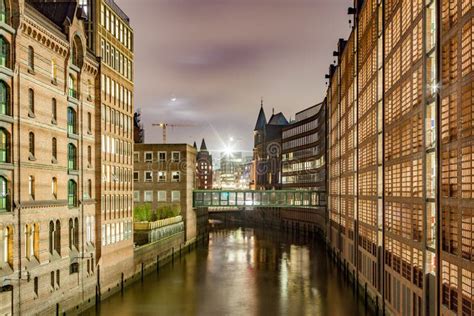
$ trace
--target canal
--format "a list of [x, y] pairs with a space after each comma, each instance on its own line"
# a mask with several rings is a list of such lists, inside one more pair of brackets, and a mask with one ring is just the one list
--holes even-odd
[[327, 257], [324, 247], [321, 243], [295, 239], [267, 231], [243, 228], [217, 230], [210, 233], [208, 246], [201, 245], [195, 251], [174, 260], [174, 263], [161, 268], [159, 272], [147, 275], [142, 283], [138, 282], [127, 288], [123, 294], [118, 294], [104, 301], [98, 309], [94, 308], [83, 314], [88, 315], [322, 315], [370, 315], [370, 311], [366, 311], [362, 303], [356, 299], [349, 284], [342, 278], [341, 274]]

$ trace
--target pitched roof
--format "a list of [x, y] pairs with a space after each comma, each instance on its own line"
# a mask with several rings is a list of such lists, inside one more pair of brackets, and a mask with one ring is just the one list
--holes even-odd
[[[29, 0], [28, 2], [36, 9], [50, 20], [59, 27], [63, 29], [67, 23], [72, 23], [74, 16], [76, 12], [77, 2], [73, 0], [60, 1], [42, 0]], [[82, 15], [82, 9], [78, 13]]]
[[254, 130], [260, 130], [264, 129], [267, 122], [264, 110], [262, 105], [259, 112], [256, 124]]
[[194, 140], [193, 147], [197, 149], [197, 145], [195, 141]]
[[203, 137], [200, 149], [200, 151], [207, 151], [207, 147], [204, 139]]
[[272, 115], [268, 123], [270, 125], [287, 125], [289, 124], [288, 121], [281, 111], [280, 113], [274, 114]]

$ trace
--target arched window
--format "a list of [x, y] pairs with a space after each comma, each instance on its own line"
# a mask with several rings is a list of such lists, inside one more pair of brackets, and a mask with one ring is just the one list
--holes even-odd
[[53, 254], [54, 248], [54, 240], [55, 236], [54, 231], [55, 231], [54, 222], [52, 221], [50, 221], [49, 226], [49, 251], [52, 255]]
[[33, 227], [33, 254], [38, 260], [39, 258], [39, 243], [40, 229], [40, 225], [38, 224], [34, 224]]
[[30, 199], [34, 200], [35, 196], [35, 180], [34, 176], [29, 176], [28, 187]]
[[68, 144], [68, 170], [77, 170], [77, 151], [76, 147], [72, 144]]
[[69, 180], [68, 185], [68, 204], [70, 207], [74, 207], [77, 206], [77, 185], [75, 181], [73, 180]]
[[53, 160], [57, 160], [57, 139], [53, 137], [52, 140], [52, 158]]
[[87, 150], [87, 154], [88, 164], [91, 165], [92, 163], [92, 151], [91, 146], [88, 146]]
[[56, 220], [56, 223], [54, 233], [54, 247], [55, 251], [59, 254], [61, 254], [61, 225], [60, 220]]
[[9, 66], [9, 61], [10, 49], [9, 42], [2, 36], [0, 36], [0, 66], [7, 67]]
[[72, 249], [74, 242], [73, 240], [74, 236], [74, 225], [72, 217], [70, 220], [69, 218], [69, 230], [68, 228], [69, 236], [69, 248]]
[[52, 178], [51, 186], [52, 194], [55, 199], [57, 199], [57, 178], [55, 177]]
[[0, 127], [0, 162], [2, 163], [6, 163], [10, 162], [10, 136], [8, 132], [4, 129]]
[[32, 46], [29, 46], [28, 49], [28, 64], [29, 70], [34, 71], [34, 50]]
[[31, 225], [27, 224], [26, 226], [25, 224], [25, 257], [29, 259], [31, 259], [32, 258], [34, 254], [33, 247], [33, 241], [34, 237], [33, 232], [33, 225]]
[[57, 81], [57, 65], [55, 59], [52, 59], [51, 62], [51, 81], [54, 83], [58, 82]]
[[33, 132], [30, 132], [29, 135], [29, 152], [30, 156], [34, 157], [35, 153], [35, 136]]
[[7, 8], [5, 0], [0, 0], [0, 22], [7, 23]]
[[4, 228], [3, 233], [3, 261], [11, 266], [13, 266], [13, 228], [10, 226], [8, 226]]
[[75, 249], [79, 249], [79, 222], [78, 218], [75, 218], [74, 221], [74, 227], [73, 234], [74, 246], [77, 248]]
[[29, 101], [29, 115], [30, 115], [34, 114], [35, 110], [35, 98], [33, 89], [29, 89], [29, 95], [28, 93]]
[[71, 134], [77, 134], [77, 123], [76, 114], [75, 110], [70, 107], [68, 107], [67, 112], [67, 117], [68, 133]]
[[51, 109], [52, 113], [51, 111], [52, 117], [52, 122], [53, 124], [57, 124], [57, 101], [54, 97], [52, 100], [52, 107]]
[[4, 81], [0, 80], [0, 114], [6, 115], [10, 115], [9, 95], [9, 89], [7, 85]]
[[8, 207], [8, 182], [5, 177], [0, 176], [0, 211], [6, 211]]
[[87, 181], [87, 192], [88, 198], [91, 198], [92, 196], [92, 181], [93, 180], [89, 179]]

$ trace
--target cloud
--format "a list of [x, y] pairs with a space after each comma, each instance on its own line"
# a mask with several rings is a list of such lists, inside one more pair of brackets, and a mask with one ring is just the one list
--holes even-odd
[[[231, 135], [242, 137], [241, 147], [248, 150], [252, 147], [252, 133], [259, 108], [261, 95], [265, 100], [265, 108], [269, 117], [272, 107], [277, 111], [283, 111], [288, 118], [300, 110], [322, 100], [325, 92], [324, 76], [332, 60], [332, 52], [335, 48], [338, 38], [349, 36], [347, 9], [352, 4], [351, 0], [114, 0], [129, 15], [135, 34], [135, 106], [142, 109], [146, 131], [146, 142], [157, 142], [161, 140], [161, 130], [150, 127], [153, 122], [167, 122], [171, 123], [192, 122], [197, 127], [189, 128], [177, 128], [169, 132], [170, 142], [191, 142], [205, 137], [209, 147], [219, 147], [221, 140]], [[171, 97], [177, 97], [177, 102], [170, 103]]]

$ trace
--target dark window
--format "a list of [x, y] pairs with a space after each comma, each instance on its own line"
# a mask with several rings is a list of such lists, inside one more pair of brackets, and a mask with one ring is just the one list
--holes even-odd
[[35, 110], [35, 100], [34, 91], [31, 89], [29, 89], [29, 114], [34, 114]]
[[31, 133], [30, 131], [29, 136], [29, 152], [32, 157], [34, 157], [35, 153], [35, 136], [32, 131]]
[[29, 46], [28, 49], [28, 66], [30, 70], [34, 71], [34, 51], [33, 47]]
[[56, 160], [57, 158], [57, 142], [56, 138], [52, 138], [52, 158]]
[[57, 120], [57, 102], [55, 98], [53, 98], [52, 101], [52, 120], [55, 124]]

